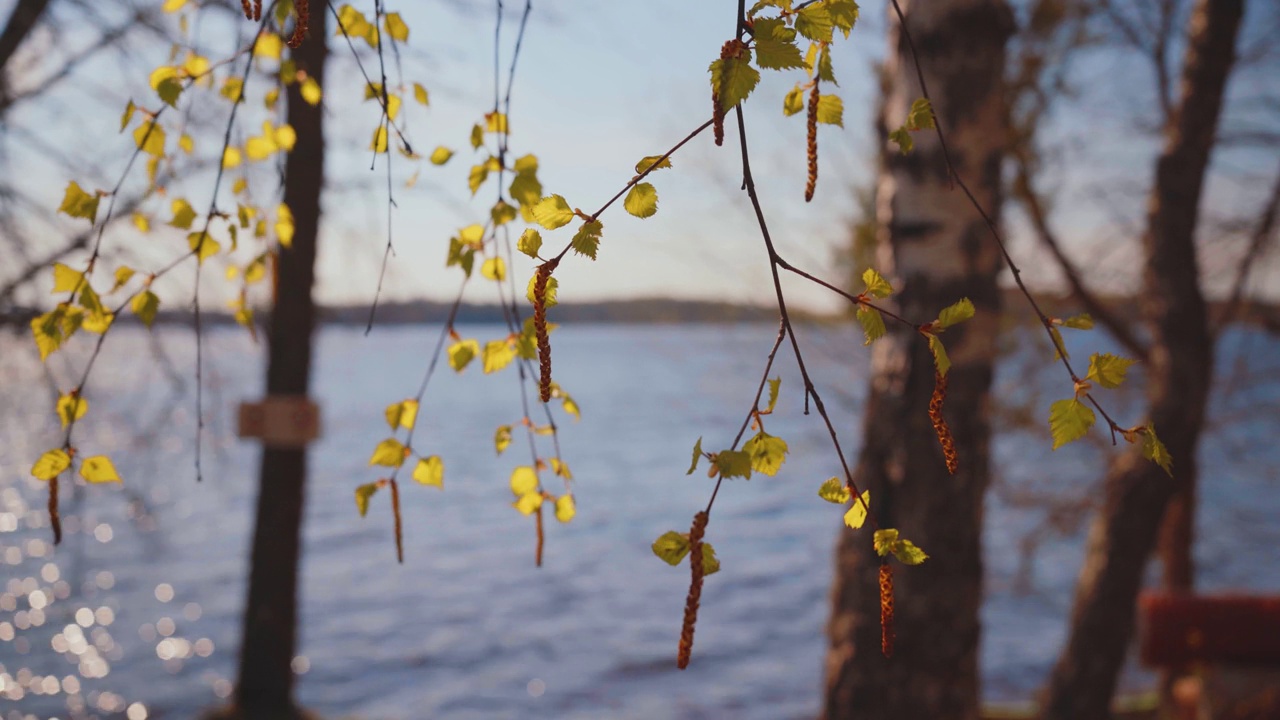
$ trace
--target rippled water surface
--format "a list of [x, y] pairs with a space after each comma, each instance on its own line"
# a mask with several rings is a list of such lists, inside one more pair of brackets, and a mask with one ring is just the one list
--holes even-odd
[[[356, 515], [352, 488], [379, 475], [365, 464], [373, 446], [387, 434], [382, 408], [414, 393], [436, 336], [433, 328], [325, 329], [320, 335], [315, 386], [324, 414], [324, 436], [313, 448], [306, 519], [298, 695], [326, 716], [372, 718], [781, 718], [813, 716], [818, 708], [831, 556], [841, 513], [814, 495], [820, 481], [836, 472], [829, 441], [817, 417], [803, 417], [793, 363], [780, 360], [782, 398], [768, 430], [789, 440], [792, 454], [779, 476], [732, 483], [722, 490], [710, 533], [725, 569], [705, 584], [693, 666], [679, 673], [673, 660], [688, 575], [653, 558], [648, 545], [666, 529], [684, 530], [711, 490], [704, 473], [686, 477], [689, 449], [700, 435], [710, 447], [728, 443], [747, 409], [774, 334], [773, 327], [566, 327], [555, 334], [555, 375], [583, 408], [582, 422], [562, 420], [561, 445], [576, 480], [579, 517], [569, 525], [549, 524], [544, 568], [533, 568], [533, 522], [512, 509], [507, 474], [530, 456], [522, 434], [504, 457], [494, 457], [493, 429], [521, 418], [517, 374], [440, 373], [426, 394], [416, 446], [446, 460], [446, 491], [409, 484], [402, 491], [407, 562], [396, 565], [386, 493], [374, 497], [368, 518]], [[193, 353], [188, 330], [162, 329], [154, 346], [135, 328], [120, 328], [109, 341], [87, 394], [91, 407], [75, 442], [86, 453], [110, 453], [126, 483], [64, 491], [67, 540], [54, 552], [43, 508], [45, 487], [26, 476], [32, 460], [61, 439], [49, 410], [56, 395], [25, 338], [0, 334], [0, 717], [187, 717], [227, 696], [234, 670], [258, 457], [255, 445], [233, 439], [234, 405], [261, 392], [262, 352], [237, 330], [215, 330], [206, 337], [204, 482], [195, 483]], [[1062, 640], [1090, 488], [1110, 451], [1081, 446], [1050, 453], [1044, 441], [1021, 433], [1002, 435], [996, 445], [1001, 475], [988, 503], [988, 585], [982, 658], [987, 697], [1025, 699], [1040, 686]], [[1277, 460], [1267, 413], [1278, 402], [1274, 375], [1235, 404], [1219, 402], [1217, 432], [1206, 445], [1199, 559], [1205, 587], [1280, 590]], [[866, 357], [853, 328], [806, 331], [812, 366], [849, 446], [855, 452]], [[1000, 375], [1006, 397], [1036, 405], [1039, 399], [1012, 360]], [[1228, 346], [1251, 346], [1243, 364], [1280, 365], [1276, 343], [1243, 335]], [[52, 359], [49, 371], [66, 386], [87, 355], [83, 346]], [[1033, 494], [1065, 498], [1053, 514], [1027, 504]], [[1125, 687], [1142, 688], [1149, 678], [1130, 668]], [[499, 329], [477, 326], [464, 333], [489, 340]]]

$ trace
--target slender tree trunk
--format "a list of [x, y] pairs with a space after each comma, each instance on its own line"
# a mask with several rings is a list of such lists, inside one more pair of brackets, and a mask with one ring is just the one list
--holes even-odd
[[[1069, 640], [1052, 675], [1045, 704], [1046, 719], [1105, 718], [1134, 628], [1134, 610], [1146, 563], [1171, 499], [1179, 496], [1183, 521], [1173, 515], [1174, 534], [1186, 534], [1177, 544], [1189, 543], [1196, 473], [1196, 448], [1201, 432], [1212, 371], [1212, 345], [1199, 278], [1194, 239], [1200, 199], [1235, 50], [1244, 0], [1198, 0], [1193, 8], [1178, 108], [1166, 131], [1165, 146], [1156, 166], [1144, 243], [1146, 261], [1141, 309], [1153, 335], [1147, 386], [1153, 425], [1173, 456], [1173, 480], [1133, 450], [1125, 455], [1106, 479], [1104, 509], [1093, 526], [1073, 610]], [[1170, 577], [1191, 569], [1173, 564]]]
[[[260, 487], [251, 560], [251, 572], [240, 659], [237, 703], [243, 717], [252, 720], [294, 717], [292, 664], [296, 645], [297, 591], [307, 458], [305, 449], [264, 447], [261, 466]], [[309, 385], [315, 308], [311, 297], [324, 172], [323, 109], [307, 103], [300, 95], [298, 82], [288, 88], [287, 121], [297, 133], [296, 145], [285, 161], [284, 200], [291, 210], [296, 224], [292, 247], [281, 251], [278, 260], [276, 303], [270, 319], [269, 356], [266, 387], [268, 396], [307, 396]], [[292, 54], [299, 68], [323, 86], [327, 48], [327, 16], [322, 7], [311, 13], [310, 37]]]
[[[935, 380], [934, 362], [923, 340], [909, 329], [896, 327], [874, 346], [871, 391], [865, 413], [864, 443], [855, 476], [861, 488], [870, 489], [872, 505], [884, 527], [895, 527], [932, 556], [922, 566], [896, 568], [896, 642], [892, 659], [881, 656], [877, 558], [872, 547], [870, 528], [843, 531], [838, 543], [826, 666], [824, 717], [828, 719], [977, 718], [979, 705], [978, 651], [982, 589], [981, 527], [988, 472], [990, 423], [988, 398], [1000, 306], [998, 251], [984, 224], [961, 193], [950, 186], [946, 163], [933, 133], [915, 133], [916, 150], [905, 156], [886, 143], [877, 189], [878, 269], [894, 282], [901, 311], [911, 319], [931, 320], [940, 309], [966, 296], [974, 302], [978, 316], [942, 336], [953, 361], [944, 412], [953, 431], [960, 458], [959, 474], [950, 477], [927, 411]], [[1006, 133], [1002, 96], [1006, 41], [1013, 31], [1013, 18], [1004, 0], [917, 0], [901, 3], [959, 173], [966, 178], [982, 205], [996, 217], [1000, 211], [1002, 154]], [[912, 101], [921, 95], [905, 39], [890, 8], [889, 51], [885, 67], [880, 139], [903, 122]]]

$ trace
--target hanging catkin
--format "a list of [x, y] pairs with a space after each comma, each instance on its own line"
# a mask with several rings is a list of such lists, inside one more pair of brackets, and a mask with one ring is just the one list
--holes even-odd
[[288, 42], [289, 47], [296, 48], [301, 45], [308, 29], [309, 17], [309, 0], [294, 0], [296, 15], [294, 31]]
[[817, 126], [818, 110], [820, 95], [817, 79], [815, 79], [809, 97], [807, 109], [807, 142], [808, 176], [805, 194], [806, 203], [811, 201], [815, 193], [818, 174]]
[[882, 653], [887, 659], [893, 655], [894, 636], [894, 608], [892, 567], [886, 560], [879, 567], [880, 618], [882, 635], [881, 640]]
[[703, 557], [701, 548], [702, 540], [709, 517], [705, 511], [695, 515], [689, 536], [689, 552], [691, 572], [691, 582], [686, 601], [677, 659], [678, 668], [686, 669], [690, 661], [698, 610], [704, 575]]
[[946, 422], [942, 412], [947, 390], [947, 377], [940, 372], [935, 372], [935, 386], [929, 405], [929, 415], [943, 451], [947, 468], [950, 474], [954, 475], [958, 470], [958, 455], [952, 434]]
[[535, 276], [533, 295], [534, 313], [533, 317], [535, 334], [539, 357], [540, 371], [540, 381], [539, 386], [541, 402], [550, 402], [552, 390], [551, 358], [546, 316], [546, 296], [548, 281], [559, 260], [554, 259], [539, 267]]

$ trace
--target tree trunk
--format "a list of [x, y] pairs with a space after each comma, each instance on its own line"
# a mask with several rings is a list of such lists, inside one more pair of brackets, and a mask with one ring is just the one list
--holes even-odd
[[1196, 446], [1201, 432], [1212, 371], [1212, 345], [1199, 278], [1194, 239], [1199, 203], [1235, 50], [1244, 0], [1198, 0], [1192, 10], [1179, 107], [1166, 131], [1164, 149], [1157, 163], [1144, 238], [1145, 266], [1142, 310], [1153, 337], [1147, 388], [1153, 425], [1173, 456], [1173, 480], [1134, 450], [1123, 456], [1106, 480], [1104, 509], [1093, 526], [1073, 610], [1069, 639], [1050, 680], [1044, 716], [1056, 720], [1106, 717], [1134, 626], [1134, 609], [1145, 566], [1171, 498], [1181, 495], [1188, 543], [1196, 474]]
[[[262, 456], [259, 495], [251, 560], [251, 572], [240, 657], [237, 704], [242, 716], [251, 720], [294, 717], [292, 660], [295, 654], [298, 573], [307, 458], [305, 449], [265, 447]], [[276, 302], [270, 320], [268, 366], [266, 388], [268, 396], [307, 396], [312, 352], [311, 340], [315, 311], [311, 296], [324, 171], [323, 108], [308, 104], [299, 94], [300, 82], [288, 87], [287, 121], [297, 133], [296, 145], [286, 158], [283, 199], [292, 211], [296, 226], [291, 248], [280, 251], [278, 259]], [[300, 69], [324, 86], [328, 17], [322, 8], [311, 13], [310, 37], [292, 54]]]
[[[864, 442], [855, 475], [860, 488], [870, 489], [872, 505], [883, 527], [895, 527], [932, 556], [922, 566], [896, 569], [896, 641], [892, 659], [881, 656], [877, 557], [868, 528], [843, 531], [838, 543], [826, 666], [824, 717], [828, 719], [977, 718], [979, 703], [978, 653], [982, 588], [981, 530], [984, 493], [987, 487], [990, 425], [988, 391], [991, 382], [1000, 304], [997, 276], [1001, 259], [984, 223], [959, 190], [952, 189], [942, 151], [932, 132], [915, 133], [916, 150], [905, 156], [885, 143], [876, 197], [880, 271], [894, 283], [902, 314], [924, 322], [964, 296], [973, 300], [978, 316], [941, 336], [953, 361], [944, 411], [952, 429], [960, 459], [958, 475], [950, 476], [927, 412], [935, 378], [933, 359], [919, 334], [897, 325], [874, 346], [871, 391], [865, 413]], [[1013, 17], [1003, 0], [936, 0], [902, 3], [957, 170], [970, 184], [979, 202], [996, 217], [1000, 210], [1001, 165], [1006, 133], [1002, 96], [1006, 41], [1013, 31]], [[902, 123], [913, 100], [921, 95], [905, 39], [890, 9], [889, 51], [885, 66], [880, 138]]]

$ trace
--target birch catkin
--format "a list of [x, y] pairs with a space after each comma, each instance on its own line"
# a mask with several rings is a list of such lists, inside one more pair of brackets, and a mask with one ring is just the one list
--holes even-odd
[[724, 121], [725, 113], [721, 100], [725, 74], [722, 66], [735, 54], [737, 47], [737, 40], [730, 40], [723, 44], [720, 57], [722, 65], [721, 82], [714, 85], [712, 90], [713, 110], [713, 127], [714, 141], [717, 146], [722, 146], [724, 139]]
[[301, 45], [308, 29], [309, 17], [309, 0], [294, 0], [296, 15], [295, 27], [293, 33], [288, 42], [289, 47], [296, 48]]
[[881, 640], [882, 655], [887, 658], [892, 657], [894, 641], [894, 608], [892, 567], [886, 560], [879, 566], [879, 585], [882, 635]]
[[958, 470], [958, 454], [953, 436], [946, 422], [942, 411], [947, 389], [947, 377], [940, 372], [935, 372], [935, 386], [929, 405], [929, 415], [942, 448], [947, 468], [950, 474], [954, 475]]
[[705, 511], [695, 514], [689, 537], [689, 546], [691, 574], [691, 583], [687, 598], [678, 650], [677, 666], [681, 669], [686, 669], [690, 661], [704, 575], [703, 557], [701, 547], [706, 525], [710, 517]]
[[536, 274], [533, 292], [534, 319], [534, 328], [539, 357], [540, 371], [540, 398], [543, 403], [550, 402], [552, 390], [551, 358], [546, 316], [546, 291], [551, 274], [559, 262], [554, 259], [539, 267]]
[[816, 78], [810, 93], [807, 109], [807, 128], [808, 136], [807, 141], [808, 177], [805, 194], [806, 203], [811, 201], [815, 193], [818, 174], [817, 122], [820, 93]]

